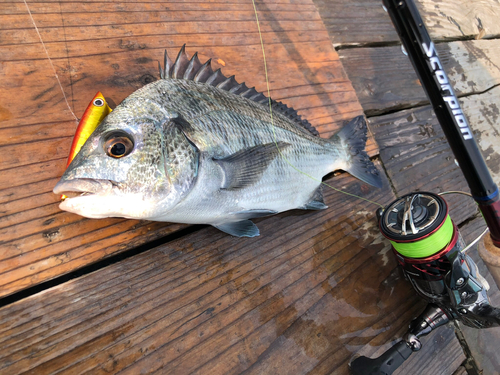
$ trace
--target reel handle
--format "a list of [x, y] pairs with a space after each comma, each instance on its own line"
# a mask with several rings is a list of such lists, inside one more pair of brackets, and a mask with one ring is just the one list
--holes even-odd
[[413, 351], [404, 340], [398, 342], [377, 358], [371, 359], [364, 356], [359, 357], [350, 363], [350, 370], [353, 375], [391, 375], [413, 352]]
[[440, 307], [434, 304], [428, 304], [425, 310], [415, 319], [411, 323], [408, 331], [403, 338], [403, 340], [395, 344], [378, 358], [372, 359], [362, 356], [355, 359], [350, 363], [350, 370], [353, 375], [391, 375], [412, 353], [421, 349], [422, 345], [419, 338], [428, 334], [435, 329], [445, 324], [449, 321], [448, 317]]

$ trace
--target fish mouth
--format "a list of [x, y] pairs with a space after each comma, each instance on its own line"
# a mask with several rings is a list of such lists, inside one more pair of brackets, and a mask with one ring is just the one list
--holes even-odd
[[56, 185], [52, 191], [56, 194], [61, 194], [63, 199], [75, 198], [89, 195], [102, 194], [110, 191], [114, 186], [118, 186], [118, 183], [110, 180], [88, 179], [74, 179], [70, 180], [60, 180]]

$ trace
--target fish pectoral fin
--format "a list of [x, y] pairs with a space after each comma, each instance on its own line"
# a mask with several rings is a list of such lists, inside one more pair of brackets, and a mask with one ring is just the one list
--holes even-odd
[[250, 220], [241, 220], [243, 221], [225, 223], [221, 224], [213, 225], [215, 227], [220, 230], [233, 236], [240, 237], [254, 237], [259, 236], [260, 232], [256, 225]]
[[220, 187], [223, 189], [231, 189], [231, 190], [244, 188], [252, 185], [258, 181], [271, 162], [281, 154], [279, 153], [291, 144], [284, 142], [276, 142], [252, 147], [239, 151], [225, 158], [213, 160], [223, 169], [224, 177]]
[[274, 210], [260, 209], [254, 209], [250, 210], [245, 210], [232, 213], [231, 216], [240, 220], [244, 220], [249, 219], [262, 217], [276, 214], [279, 212]]

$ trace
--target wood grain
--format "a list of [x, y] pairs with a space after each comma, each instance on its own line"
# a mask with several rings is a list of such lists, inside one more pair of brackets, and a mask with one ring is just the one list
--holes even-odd
[[336, 48], [348, 45], [362, 46], [374, 44], [381, 44], [395, 42], [399, 40], [396, 32], [387, 13], [383, 9], [381, 1], [373, 0], [356, 0], [352, 1], [334, 0], [314, 0], [315, 5], [318, 7], [319, 13], [327, 29], [333, 44]]
[[428, 29], [432, 30], [431, 36], [436, 39], [454, 39], [462, 37], [473, 37], [477, 39], [496, 37], [500, 34], [500, 26], [498, 23], [498, 17], [500, 14], [500, 4], [494, 1], [483, 0], [477, 1], [472, 1], [462, 0], [450, 2], [441, 2], [430, 0], [418, 0], [418, 5], [421, 12], [425, 14], [424, 21]]
[[[380, 147], [380, 158], [387, 174], [398, 196], [415, 191], [430, 191], [436, 193], [453, 190], [470, 191], [461, 171], [455, 163], [454, 157], [442, 130], [431, 108], [428, 106], [420, 108], [397, 112], [389, 115], [374, 117], [370, 118], [370, 127]], [[475, 202], [470, 198], [459, 195], [451, 195], [446, 198], [450, 208], [450, 215], [455, 222], [460, 223], [476, 213]]]
[[[497, 374], [500, 367], [500, 357], [497, 349], [500, 344], [500, 327], [495, 327], [481, 330], [468, 327], [461, 324], [460, 328], [466, 340], [467, 344], [478, 367], [485, 374]], [[474, 245], [468, 252], [478, 267], [480, 274], [485, 277], [490, 286], [488, 293], [491, 305], [498, 308], [500, 307], [500, 291], [484, 263], [477, 252], [477, 245]], [[482, 217], [478, 217], [471, 221], [469, 225], [460, 231], [465, 237], [468, 243], [478, 236], [486, 227], [485, 223]]]
[[[400, 46], [387, 47], [348, 49], [339, 51], [340, 58], [348, 75], [352, 82], [366, 115], [377, 115], [386, 111], [407, 108], [428, 103], [427, 98], [408, 57], [403, 54]], [[435, 45], [444, 69], [458, 96], [481, 93], [490, 89], [500, 83], [500, 39], [444, 43]]]
[[497, 185], [500, 185], [500, 137], [499, 110], [500, 104], [499, 100], [500, 90], [499, 86], [494, 88], [480, 95], [471, 96], [461, 99], [461, 105], [468, 118], [479, 146], [485, 159], [493, 179]]
[[[367, 46], [399, 43], [399, 39], [395, 31], [388, 14], [383, 10], [381, 1], [375, 0], [356, 0], [352, 1], [334, 0], [314, 0], [334, 45], [338, 48], [349, 46]], [[462, 0], [456, 1], [414, 0], [431, 37], [434, 41], [453, 40], [468, 38], [480, 39], [497, 37], [500, 33], [500, 26], [497, 21], [500, 14], [500, 6], [497, 2], [488, 0], [472, 1]]]
[[[413, 354], [394, 374], [406, 374], [417, 369], [425, 369], [423, 373], [434, 374], [468, 374], [461, 365], [466, 358], [459, 343], [455, 336], [454, 324], [449, 324], [434, 331], [429, 335], [422, 338], [423, 347], [420, 351]], [[460, 325], [460, 329], [465, 335], [469, 346], [473, 353], [473, 357], [485, 374], [495, 374], [498, 368], [498, 357], [496, 349], [500, 343], [499, 328], [482, 329], [474, 329]], [[472, 242], [485, 228], [484, 220], [477, 216], [461, 226], [460, 231], [466, 243]], [[477, 254], [477, 245], [470, 249], [468, 253], [479, 266], [480, 273], [493, 283], [489, 293], [493, 306], [500, 306], [500, 293], [487, 271], [486, 267]], [[379, 356], [390, 347], [392, 343], [388, 343], [384, 345], [367, 345], [359, 349], [358, 353], [373, 358]], [[400, 337], [406, 332], [408, 326], [401, 326]]]
[[[402, 375], [411, 373], [416, 371], [422, 371], [422, 374], [454, 374], [455, 370], [464, 362], [465, 356], [458, 340], [455, 335], [454, 325], [450, 323], [430, 333], [428, 336], [422, 337], [422, 349], [412, 354], [394, 373], [394, 375]], [[371, 343], [358, 350], [358, 354], [366, 356], [370, 358], [375, 358], [381, 355], [400, 339], [389, 342], [382, 345]], [[398, 337], [401, 338], [407, 331], [409, 322], [401, 326]], [[425, 307], [424, 301], [419, 301], [418, 306], [420, 310], [416, 312], [415, 317], [422, 312]]]
[[[53, 288], [0, 309], [0, 365], [3, 372], [54, 373], [146, 373], [154, 371], [165, 373], [241, 373], [348, 374], [348, 363], [354, 352], [372, 353], [398, 338], [409, 322], [424, 306], [398, 270], [388, 242], [381, 238], [374, 216], [376, 206], [328, 189], [325, 193], [326, 202], [331, 208], [318, 212], [289, 212], [257, 221], [263, 236], [252, 239], [237, 239], [208, 228]], [[439, 365], [437, 360], [425, 365], [424, 356], [404, 374], [452, 374], [463, 358], [454, 336], [444, 329], [439, 336], [430, 337], [429, 350], [436, 349], [434, 356], [446, 355], [449, 360]], [[383, 189], [368, 188], [346, 173], [330, 179], [329, 183], [384, 204], [394, 198], [386, 180]]]
[[[0, 309], [0, 363], [4, 372], [13, 373], [24, 371], [31, 373], [136, 373], [156, 371], [167, 373], [307, 373], [348, 373], [347, 364], [353, 352], [366, 345], [380, 346], [396, 338], [403, 327], [423, 306], [397, 269], [388, 243], [382, 239], [374, 219], [375, 206], [327, 189], [324, 194], [330, 209], [319, 212], [292, 212], [258, 220], [262, 236], [254, 239], [237, 239], [208, 228], [53, 288]], [[343, 174], [331, 179], [330, 184], [387, 204], [393, 197], [387, 181], [381, 190], [367, 187], [348, 175]], [[407, 374], [426, 374], [420, 367]]]
[[[212, 57], [227, 75], [236, 74], [237, 79], [264, 91], [266, 87], [261, 46], [252, 3], [247, 1], [219, 2], [119, 2], [105, 2], [106, 13], [95, 7], [95, 2], [27, 2], [50, 59], [46, 55], [24, 2], [3, 3], [0, 18], [0, 54], [2, 58], [0, 73], [0, 212], [0, 296], [4, 296], [79, 268], [111, 255], [182, 229], [183, 225], [115, 219], [90, 220], [58, 210], [58, 197], [50, 192], [63, 171], [76, 125], [72, 112], [80, 116], [98, 89], [117, 104], [135, 90], [157, 78], [157, 60], [161, 59], [166, 47], [173, 58], [185, 42], [190, 55], [197, 51], [202, 61]], [[312, 1], [288, 2], [258, 1], [257, 7], [267, 60], [271, 96], [292, 106], [309, 119], [325, 137], [334, 133], [345, 121], [363, 113], [352, 86], [345, 73]], [[367, 147], [371, 156], [379, 151], [371, 138]], [[51, 63], [61, 83], [69, 108], [57, 81]]]
[[455, 375], [466, 375], [468, 374], [466, 369], [464, 368], [466, 367], [461, 366], [452, 374]]

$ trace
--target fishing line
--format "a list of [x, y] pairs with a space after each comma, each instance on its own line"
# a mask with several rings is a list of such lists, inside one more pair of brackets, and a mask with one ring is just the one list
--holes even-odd
[[[461, 249], [461, 252], [464, 253], [466, 252], [474, 245], [489, 231], [489, 227], [486, 227], [481, 234], [468, 245], [463, 249]], [[441, 196], [443, 195], [454, 194], [460, 194], [465, 195], [471, 198], [473, 198], [472, 194], [466, 192], [460, 191], [445, 191], [437, 194]]]
[[23, 0], [27, 9], [32, 22], [37, 33], [43, 48], [51, 66], [56, 79], [58, 83], [62, 93], [65, 101], [69, 110], [75, 119], [78, 124], [79, 121], [77, 117], [72, 110], [70, 106], [57, 73], [51, 59], [50, 58], [46, 47], [43, 41], [40, 33], [37, 27], [33, 17], [26, 0]]
[[263, 57], [265, 76], [267, 89], [268, 99], [271, 121], [272, 128], [274, 139], [275, 144], [278, 151], [281, 156], [293, 169], [302, 174], [313, 180], [318, 182], [330, 188], [335, 191], [357, 198], [384, 208], [382, 204], [368, 199], [342, 190], [334, 187], [314, 177], [294, 166], [282, 152], [278, 145], [276, 136], [274, 123], [273, 116], [272, 105], [268, 75], [267, 63], [262, 35], [256, 7], [255, 0], [252, 0], [260, 41]]

